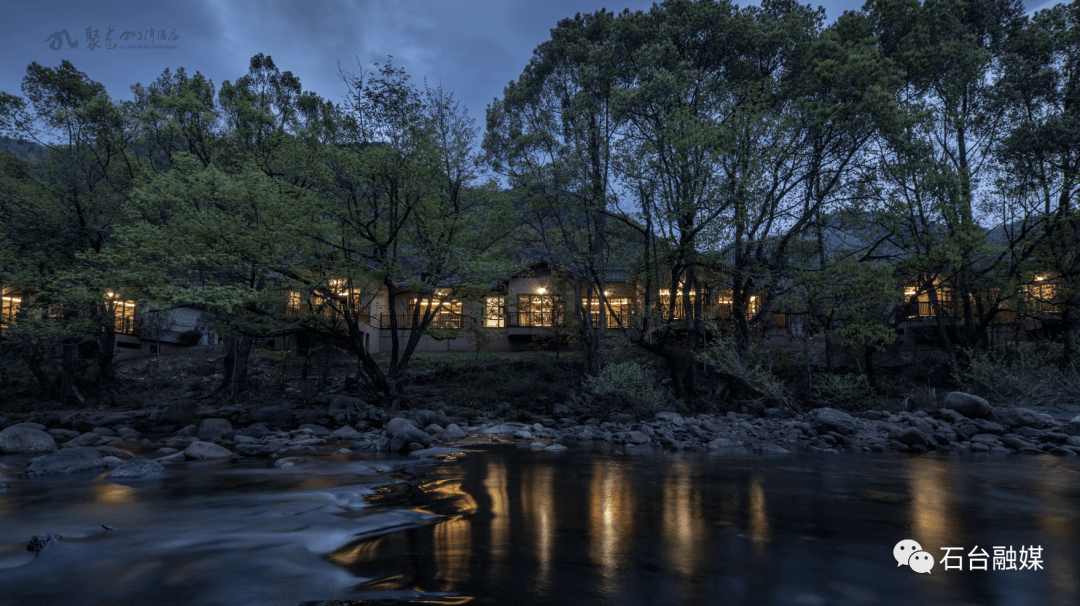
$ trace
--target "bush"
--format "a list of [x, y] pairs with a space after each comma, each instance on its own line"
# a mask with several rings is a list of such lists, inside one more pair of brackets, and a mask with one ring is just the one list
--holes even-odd
[[1074, 366], [1061, 368], [1047, 351], [1025, 352], [1021, 350], [1006, 354], [983, 351], [966, 351], [968, 360], [956, 377], [957, 382], [969, 391], [1003, 399], [1024, 400], [1030, 403], [1052, 404], [1061, 403], [1080, 398], [1080, 374]]
[[457, 416], [469, 420], [474, 421], [479, 419], [483, 417], [483, 413], [477, 409], [471, 408], [460, 409], [457, 413]]
[[842, 374], [816, 374], [813, 380], [813, 391], [828, 400], [847, 407], [860, 408], [869, 408], [875, 405], [878, 400], [877, 395], [864, 375]]
[[597, 376], [588, 376], [584, 379], [583, 386], [587, 392], [599, 398], [624, 400], [631, 407], [639, 407], [650, 409], [661, 407], [667, 399], [666, 394], [655, 386], [654, 378], [649, 370], [632, 361], [620, 363], [607, 364]]

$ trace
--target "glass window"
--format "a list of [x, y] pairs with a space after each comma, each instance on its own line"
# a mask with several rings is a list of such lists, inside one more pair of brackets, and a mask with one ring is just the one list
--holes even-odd
[[11, 296], [3, 296], [0, 300], [0, 328], [9, 328], [15, 325], [15, 318], [21, 306], [21, 297]]
[[539, 295], [518, 295], [518, 305], [519, 325], [523, 327], [541, 327], [554, 326], [563, 322], [563, 303], [561, 295], [543, 294]]
[[486, 297], [485, 304], [484, 323], [484, 327], [489, 328], [503, 328], [505, 325], [505, 305], [503, 297], [493, 296], [495, 297]]

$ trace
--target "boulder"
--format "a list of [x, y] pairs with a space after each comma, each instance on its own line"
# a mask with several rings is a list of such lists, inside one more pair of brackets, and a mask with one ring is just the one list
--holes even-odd
[[256, 410], [251, 415], [252, 423], [263, 424], [283, 428], [292, 425], [293, 414], [290, 409], [280, 406], [270, 406]]
[[27, 551], [35, 555], [39, 555], [45, 548], [61, 539], [61, 536], [53, 533], [38, 534], [31, 538], [26, 547]]
[[465, 438], [467, 434], [456, 424], [452, 423], [446, 427], [442, 435], [442, 440], [457, 440]]
[[778, 445], [770, 443], [763, 443], [753, 449], [755, 453], [762, 454], [789, 454], [790, 451]]
[[332, 414], [341, 412], [348, 413], [358, 413], [360, 409], [361, 401], [355, 398], [343, 395], [336, 395], [330, 400], [329, 405], [328, 412]]
[[409, 453], [410, 458], [428, 458], [436, 456], [448, 456], [465, 454], [461, 450], [447, 447], [433, 447], [435, 448], [430, 448], [415, 450]]
[[0, 451], [8, 454], [23, 453], [45, 453], [57, 451], [54, 437], [42, 430], [26, 427], [12, 426], [0, 431]]
[[903, 444], [909, 445], [909, 446], [917, 444], [925, 447], [929, 445], [930, 443], [926, 435], [921, 431], [914, 427], [909, 427], [902, 431], [896, 438], [896, 440]]
[[954, 423], [962, 422], [968, 420], [965, 416], [954, 410], [946, 408], [940, 409], [940, 416], [945, 422]]
[[237, 431], [236, 434], [258, 439], [259, 439], [271, 433], [269, 429], [263, 423], [255, 423], [242, 430]]
[[517, 430], [512, 426], [504, 424], [501, 424], [481, 429], [480, 433], [489, 435], [506, 434], [512, 434]]
[[632, 431], [623, 433], [623, 440], [625, 443], [636, 444], [646, 444], [650, 442], [650, 438], [639, 431]]
[[187, 400], [171, 403], [162, 417], [163, 422], [167, 424], [180, 425], [186, 425], [194, 423], [198, 420], [198, 414], [201, 408], [199, 404], [193, 401]]
[[1076, 415], [1070, 422], [1066, 424], [1061, 428], [1061, 432], [1062, 432], [1071, 436], [1080, 436], [1080, 415]]
[[132, 418], [131, 414], [121, 413], [115, 413], [106, 416], [97, 423], [101, 426], [121, 425], [130, 422]]
[[62, 443], [78, 437], [81, 435], [79, 432], [66, 429], [55, 428], [47, 431], [58, 443]]
[[145, 458], [141, 456], [136, 456], [130, 460], [123, 463], [107, 475], [105, 477], [110, 480], [139, 480], [162, 476], [166, 473], [165, 468], [159, 463]]
[[667, 422], [680, 427], [685, 425], [685, 421], [682, 416], [677, 413], [671, 412], [662, 412], [656, 413], [655, 418], [660, 421]]
[[987, 400], [980, 397], [962, 392], [951, 392], [946, 397], [944, 403], [946, 407], [970, 419], [986, 419], [992, 414], [992, 410]]
[[183, 452], [185, 458], [191, 460], [223, 459], [227, 459], [233, 456], [231, 451], [219, 445], [208, 442], [201, 441], [197, 441], [191, 443]]
[[202, 421], [199, 427], [196, 437], [201, 441], [215, 441], [225, 439], [232, 439], [235, 433], [229, 420], [218, 418], [207, 418]]
[[855, 419], [850, 415], [842, 411], [830, 408], [818, 408], [809, 413], [806, 420], [812, 428], [820, 433], [825, 433], [829, 431], [833, 431], [845, 435], [852, 435], [857, 432], [858, 427]]
[[90, 447], [72, 447], [41, 457], [33, 461], [19, 477], [26, 478], [33, 478], [51, 475], [63, 475], [87, 471], [96, 471], [104, 469], [106, 465], [100, 452]]
[[361, 452], [374, 452], [380, 450], [377, 442], [367, 439], [361, 439], [350, 445], [350, 450]]
[[970, 440], [973, 444], [977, 443], [989, 446], [994, 446], [1000, 443], [998, 436], [993, 434], [981, 433], [971, 437]]
[[270, 445], [264, 444], [238, 444], [235, 448], [236, 454], [246, 457], [271, 456], [277, 449]]
[[1023, 427], [1030, 427], [1036, 429], [1044, 429], [1047, 425], [1047, 421], [1039, 414], [1027, 408], [999, 408], [994, 411], [999, 422], [1016, 428]]
[[742, 446], [741, 442], [736, 442], [726, 438], [720, 437], [706, 444], [706, 448], [710, 450], [716, 450], [724, 448], [729, 448]]
[[330, 430], [323, 426], [315, 424], [306, 423], [300, 425], [298, 429], [308, 429], [314, 437], [324, 438], [330, 435]]
[[567, 450], [567, 447], [560, 444], [552, 444], [545, 447], [545, 451], [550, 451], [554, 452]]
[[361, 433], [348, 426], [344, 426], [340, 428], [328, 433], [326, 437], [330, 440], [342, 442], [354, 442], [360, 439]]
[[47, 432], [48, 428], [42, 424], [30, 422], [22, 422], [11, 425], [11, 427], [32, 429], [40, 431]]
[[285, 468], [292, 467], [298, 464], [308, 462], [308, 459], [301, 457], [285, 457], [275, 461], [274, 464], [275, 468]]
[[396, 417], [387, 422], [384, 428], [388, 434], [392, 435], [404, 430], [405, 427], [410, 427], [417, 428], [420, 426], [415, 422], [407, 418]]
[[132, 459], [135, 455], [129, 451], [118, 448], [102, 445], [95, 448], [104, 456], [112, 456], [122, 460]]
[[430, 447], [432, 443], [429, 435], [418, 428], [407, 422], [403, 427], [399, 425], [399, 429], [396, 433], [391, 433], [389, 449], [393, 452], [409, 452], [409, 444], [414, 443], [420, 444], [425, 448]]
[[173, 436], [178, 437], [196, 437], [198, 432], [198, 428], [193, 424], [192, 424], [174, 432]]

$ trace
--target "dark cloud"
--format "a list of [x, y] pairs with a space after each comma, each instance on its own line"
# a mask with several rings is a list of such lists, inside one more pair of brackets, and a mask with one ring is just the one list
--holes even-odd
[[[546, 2], [531, 0], [330, 0], [315, 2], [300, 0], [186, 0], [172, 4], [127, 0], [108, 2], [104, 7], [68, 0], [57, 2], [5, 2], [0, 27], [0, 90], [17, 94], [27, 65], [33, 61], [54, 67], [65, 57], [94, 79], [102, 82], [114, 98], [131, 98], [130, 85], [154, 81], [165, 68], [202, 72], [219, 87], [224, 80], [232, 81], [246, 73], [250, 58], [259, 52], [272, 56], [279, 68], [297, 74], [305, 89], [339, 102], [346, 90], [337, 73], [339, 66], [356, 74], [393, 54], [395, 64], [404, 67], [419, 86], [424, 78], [453, 92], [481, 125], [486, 105], [524, 70], [536, 46], [546, 40], [560, 19], [605, 8], [610, 11], [647, 10], [653, 2], [642, 0], [557, 0]], [[112, 41], [119, 42], [119, 33], [129, 30], [177, 30], [179, 49], [142, 50], [88, 49], [86, 28], [96, 29], [101, 43], [112, 26]], [[80, 43], [77, 49], [50, 50], [46, 37], [64, 28]], [[861, 0], [824, 2], [829, 17], [861, 7]], [[1043, 8], [1053, 3], [1025, 1], [1028, 9]]]

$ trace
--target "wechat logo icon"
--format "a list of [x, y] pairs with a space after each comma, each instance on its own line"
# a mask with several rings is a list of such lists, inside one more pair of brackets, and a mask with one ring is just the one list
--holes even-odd
[[914, 540], [906, 539], [899, 542], [894, 546], [893, 553], [894, 559], [898, 562], [898, 566], [908, 565], [911, 569], [920, 574], [924, 573], [929, 574], [934, 564], [934, 560], [932, 556], [923, 550], [920, 544]]

